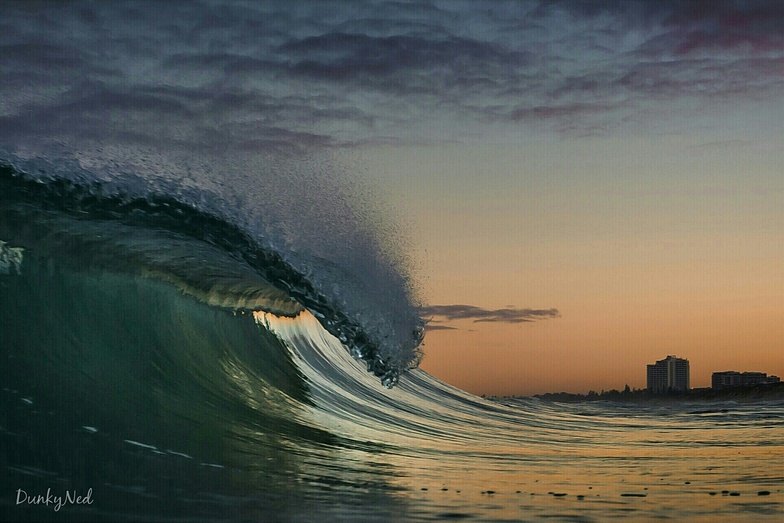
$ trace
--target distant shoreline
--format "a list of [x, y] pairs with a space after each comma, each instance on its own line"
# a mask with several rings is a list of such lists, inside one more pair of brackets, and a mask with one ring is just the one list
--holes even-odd
[[761, 401], [784, 400], [784, 382], [771, 384], [763, 384], [748, 386], [740, 386], [722, 389], [700, 388], [687, 391], [673, 391], [665, 393], [650, 393], [646, 389], [617, 391], [619, 390], [603, 391], [599, 393], [579, 394], [563, 392], [538, 394], [531, 396], [543, 401], [569, 403], [578, 403], [596, 401], [610, 401], [634, 403], [659, 403], [700, 401], [713, 402], [732, 401], [749, 403]]

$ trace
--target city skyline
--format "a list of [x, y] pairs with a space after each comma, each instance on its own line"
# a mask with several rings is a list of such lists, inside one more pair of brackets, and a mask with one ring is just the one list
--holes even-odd
[[[681, 358], [675, 355], [669, 355], [653, 364], [647, 364], [647, 379], [646, 387], [640, 388], [630, 386], [628, 381], [621, 386], [606, 389], [570, 392], [564, 391], [551, 391], [544, 393], [538, 393], [534, 396], [552, 397], [564, 394], [570, 398], [576, 396], [601, 396], [607, 394], [613, 395], [623, 391], [624, 394], [644, 392], [651, 393], [655, 395], [693, 391], [704, 391], [710, 389], [721, 389], [776, 384], [780, 383], [780, 377], [766, 372], [744, 370], [740, 371], [734, 370], [711, 371], [710, 387], [690, 387], [690, 368], [688, 358]], [[677, 367], [681, 367], [680, 383], [676, 383]], [[504, 397], [514, 397], [518, 395], [505, 395]]]

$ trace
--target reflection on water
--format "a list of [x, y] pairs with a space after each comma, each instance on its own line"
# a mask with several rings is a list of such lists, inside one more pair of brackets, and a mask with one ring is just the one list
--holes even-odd
[[446, 385], [419, 371], [410, 372], [395, 389], [381, 393], [367, 383], [363, 367], [346, 356], [344, 349], [328, 337], [318, 338], [316, 321], [306, 315], [291, 319], [256, 315], [291, 348], [299, 367], [304, 369], [315, 405], [307, 410], [313, 422], [348, 440], [378, 444], [372, 448], [342, 449], [340, 463], [364, 464], [377, 471], [410, 502], [409, 520], [468, 518], [487, 521], [547, 518], [566, 521], [645, 520], [665, 518], [694, 521], [747, 520], [751, 516], [778, 520], [784, 517], [784, 403], [724, 404], [707, 410], [704, 404], [633, 405], [598, 402], [587, 404], [546, 404], [533, 399], [488, 403]]
[[0, 520], [52, 520], [53, 507], [17, 505], [16, 490], [37, 494], [92, 491], [92, 505], [62, 507], [57, 521], [124, 520], [311, 521], [422, 521], [467, 519], [479, 521], [536, 520], [573, 521], [640, 520], [736, 521], [784, 519], [784, 403], [702, 405], [547, 404], [536, 400], [489, 402], [461, 392], [415, 369], [392, 390], [387, 389], [306, 311], [291, 319], [266, 313], [244, 314], [211, 306], [163, 282], [131, 274], [79, 269], [27, 254], [21, 273], [3, 275], [0, 417]]
[[[683, 434], [671, 419], [661, 426], [659, 412], [637, 413], [633, 425], [613, 416], [623, 409], [604, 405], [608, 418], [605, 423], [591, 428], [589, 435], [565, 424], [561, 436], [562, 444], [545, 440], [531, 444], [529, 437], [533, 427], [520, 439], [529, 441], [518, 446], [502, 443], [495, 445], [489, 436], [480, 449], [447, 440], [434, 440], [415, 449], [400, 449], [385, 456], [400, 474], [390, 478], [390, 483], [403, 489], [411, 501], [413, 520], [463, 516], [478, 520], [522, 520], [604, 521], [614, 519], [646, 520], [668, 518], [683, 521], [748, 521], [751, 516], [778, 521], [784, 516], [784, 427], [781, 423], [764, 427], [738, 425], [715, 428], [683, 419]], [[507, 438], [517, 430], [497, 421], [488, 421], [498, 432], [507, 431]], [[578, 413], [581, 406], [557, 406]], [[744, 406], [737, 409], [752, 412], [760, 406]], [[765, 407], [783, 414], [782, 405]], [[424, 450], [438, 443], [442, 451]], [[576, 438], [570, 443], [567, 436], [574, 429]]]

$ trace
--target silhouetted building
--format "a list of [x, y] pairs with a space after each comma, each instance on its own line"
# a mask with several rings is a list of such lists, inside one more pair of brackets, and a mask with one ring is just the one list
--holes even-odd
[[765, 373], [759, 372], [751, 372], [725, 371], [723, 372], [714, 372], [712, 375], [712, 389], [719, 389], [740, 386], [746, 386], [771, 383], [777, 383], [781, 381], [778, 376], [769, 376]]
[[654, 364], [647, 364], [647, 388], [649, 392], [658, 393], [670, 391], [685, 391], [690, 389], [690, 370], [688, 360], [667, 355], [667, 358], [658, 361]]

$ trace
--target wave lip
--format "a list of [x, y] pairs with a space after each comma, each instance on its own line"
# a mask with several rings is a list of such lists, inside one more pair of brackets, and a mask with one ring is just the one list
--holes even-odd
[[[215, 214], [185, 203], [168, 194], [144, 194], [111, 188], [81, 172], [68, 179], [42, 172], [36, 177], [6, 161], [0, 160], [0, 237], [9, 238], [23, 247], [8, 247], [4, 242], [0, 250], [0, 272], [20, 271], [23, 249], [34, 245], [37, 251], [68, 260], [79, 267], [116, 271], [126, 271], [169, 282], [183, 292], [211, 305], [238, 310], [261, 310], [284, 316], [294, 316], [307, 309], [316, 317], [324, 329], [341, 341], [354, 358], [364, 360], [368, 369], [387, 387], [395, 386], [401, 373], [418, 365], [421, 355], [419, 347], [425, 333], [421, 320], [414, 321], [409, 333], [395, 333], [394, 327], [384, 324], [377, 332], [368, 330], [361, 318], [355, 318], [327, 297], [309, 277], [292, 266], [279, 251], [264, 247], [241, 227]], [[389, 316], [386, 310], [379, 318]], [[363, 311], [369, 316], [375, 311]]]

